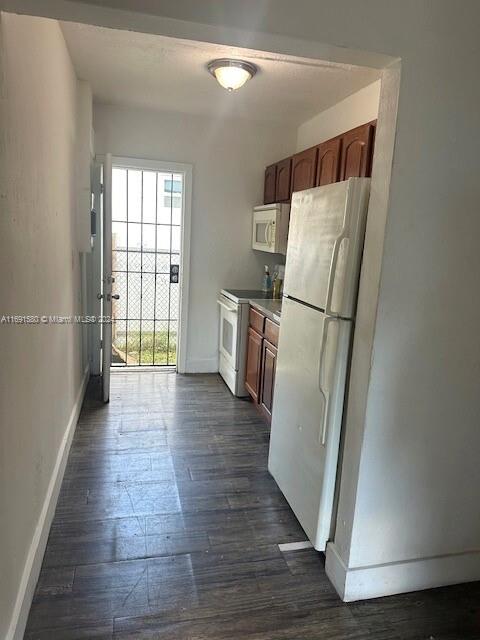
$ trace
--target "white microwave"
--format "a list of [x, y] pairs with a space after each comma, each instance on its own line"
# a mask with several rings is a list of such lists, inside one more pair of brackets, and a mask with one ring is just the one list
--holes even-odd
[[252, 246], [253, 249], [271, 253], [286, 254], [289, 222], [290, 204], [269, 204], [255, 207], [253, 211]]

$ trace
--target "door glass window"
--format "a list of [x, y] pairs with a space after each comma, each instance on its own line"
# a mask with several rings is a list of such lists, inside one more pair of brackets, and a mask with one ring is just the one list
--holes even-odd
[[176, 365], [179, 310], [179, 268], [181, 257], [181, 225], [184, 189], [184, 178], [181, 174], [114, 167], [112, 179], [112, 275], [114, 279], [112, 293], [121, 296], [112, 303], [112, 366]]

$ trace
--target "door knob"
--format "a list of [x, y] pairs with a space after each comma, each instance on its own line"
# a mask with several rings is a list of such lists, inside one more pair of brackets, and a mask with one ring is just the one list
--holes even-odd
[[109, 301], [112, 299], [120, 300], [120, 295], [118, 294], [104, 294], [98, 293], [97, 295], [97, 299], [102, 300], [100, 299], [106, 298], [108, 302]]

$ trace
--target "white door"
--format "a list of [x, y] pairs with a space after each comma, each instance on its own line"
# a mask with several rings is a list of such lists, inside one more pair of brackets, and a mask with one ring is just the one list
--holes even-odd
[[299, 192], [293, 193], [292, 200], [284, 285], [284, 294], [326, 311], [327, 315], [339, 315], [350, 319], [354, 314], [366, 219], [370, 182], [370, 178], [350, 178], [349, 180]]
[[103, 267], [102, 290], [101, 294], [102, 298], [102, 313], [104, 321], [102, 325], [102, 394], [104, 402], [109, 402], [110, 396], [110, 375], [111, 359], [112, 327], [110, 321], [112, 314], [112, 198], [112, 158], [111, 154], [106, 154], [103, 169]]
[[330, 537], [336, 474], [342, 418], [346, 371], [352, 322], [332, 317], [285, 297], [283, 304], [280, 330], [268, 468], [289, 503], [315, 549], [324, 550]]

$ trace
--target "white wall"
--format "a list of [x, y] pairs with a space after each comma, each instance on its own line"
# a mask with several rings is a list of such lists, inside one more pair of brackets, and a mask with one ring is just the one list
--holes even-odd
[[[264, 1], [188, 0], [111, 0], [80, 2], [18, 0], [1, 0], [2, 5], [53, 13], [106, 26], [116, 26], [254, 48], [380, 67], [397, 57], [401, 58], [401, 82], [392, 175], [378, 163], [389, 154], [380, 154], [374, 163], [367, 247], [372, 255], [364, 258], [350, 396], [355, 395], [355, 408], [350, 402], [346, 426], [345, 467], [349, 482], [342, 483], [335, 543], [327, 552], [327, 567], [343, 581], [350, 576], [359, 575], [358, 590], [344, 597], [368, 597], [374, 585], [382, 593], [479, 578], [480, 519], [479, 408], [480, 299], [478, 295], [480, 218], [478, 214], [478, 146], [480, 87], [478, 81], [480, 4], [475, 0], [463, 0], [460, 12], [457, 0], [405, 0], [401, 2], [336, 0], [333, 11], [330, 0]], [[391, 113], [396, 109], [391, 94], [381, 98], [377, 143], [386, 138], [382, 102], [391, 100]], [[379, 297], [365, 299], [365, 292], [375, 292], [381, 266]], [[389, 208], [385, 235], [381, 225], [385, 202]], [[362, 576], [362, 566], [371, 572]]]
[[[0, 314], [67, 315], [80, 312], [80, 263], [75, 234], [76, 194], [75, 186], [76, 112], [76, 79], [59, 26], [55, 21], [1, 14], [1, 49], [2, 64], [0, 96], [1, 121], [0, 196]], [[2, 357], [0, 378], [0, 638], [21, 638], [42, 557], [55, 502], [63, 461], [62, 453], [68, 450], [68, 440], [80, 399], [83, 379], [80, 326], [67, 325], [18, 325], [0, 324], [0, 350]]]
[[295, 146], [295, 130], [247, 121], [225, 120], [220, 116], [208, 118], [174, 113], [143, 111], [112, 106], [96, 105], [93, 110], [97, 153], [111, 152], [115, 155], [193, 164], [193, 174], [189, 318], [187, 344], [187, 372], [217, 371], [218, 333], [218, 308], [216, 302], [220, 289], [226, 287], [241, 288], [260, 287], [263, 264], [275, 262], [251, 250], [251, 223], [252, 207], [262, 202], [264, 169], [266, 165], [291, 153]]
[[[375, 291], [378, 265], [370, 263], [363, 273], [351, 394], [365, 380], [362, 402], [358, 396], [354, 407], [364, 406], [366, 411], [349, 409], [346, 428], [346, 469], [352, 478], [341, 489], [335, 547], [345, 575], [366, 567], [385, 567], [400, 580], [377, 580], [384, 593], [418, 587], [407, 569], [425, 557], [461, 558], [460, 554], [480, 548], [480, 524], [477, 507], [480, 500], [478, 355], [480, 351], [480, 299], [476, 294], [480, 270], [478, 197], [479, 193], [477, 174], [480, 86], [474, 79], [478, 76], [480, 7], [476, 0], [464, 0], [460, 12], [456, 0], [406, 0], [402, 2], [336, 0], [334, 12], [328, 0], [291, 0], [231, 2], [215, 0], [166, 0], [160, 4], [151, 0], [103, 0], [101, 8], [94, 3], [53, 1], [42, 3], [42, 8], [68, 17], [75, 9], [77, 19], [141, 30], [340, 61], [381, 66], [396, 57], [401, 57], [401, 85], [391, 183], [376, 163], [373, 175], [373, 209], [367, 246], [374, 237], [377, 244], [376, 258], [382, 255], [379, 299], [364, 300], [363, 293]], [[458, 561], [455, 575], [438, 563], [423, 573], [430, 585], [473, 578]], [[387, 233], [371, 233], [383, 212], [378, 205], [385, 187], [389, 188]], [[480, 576], [479, 553], [466, 554], [478, 580]], [[34, 7], [28, 0], [1, 0], [9, 5]], [[366, 596], [373, 581], [364, 581], [362, 594]]]
[[[401, 57], [402, 69], [397, 127], [380, 285], [373, 342], [364, 346], [362, 363], [357, 358], [352, 376], [367, 376], [365, 415], [349, 412], [346, 427], [346, 474], [350, 473], [350, 459], [360, 460], [357, 477], [341, 492], [335, 544], [345, 575], [359, 575], [357, 588], [344, 596], [350, 599], [480, 577], [480, 527], [479, 402], [480, 298], [476, 294], [480, 270], [478, 197], [479, 191], [477, 178], [480, 83], [467, 80], [478, 76], [480, 5], [470, 0], [463, 1], [461, 13], [453, 0], [355, 3], [348, 0], [337, 0], [334, 12], [326, 0], [292, 2], [281, 0], [268, 12], [267, 3], [167, 2], [148, 9], [192, 21], [184, 30], [197, 35], [196, 24], [212, 25], [211, 37], [247, 42], [247, 35], [225, 29], [246, 29], [251, 47], [269, 46], [291, 51], [315, 51], [314, 43], [319, 43], [318, 52], [357, 62], [369, 59], [356, 51], [372, 51]], [[373, 320], [363, 307], [375, 308], [375, 302], [360, 299], [362, 322]], [[374, 168], [374, 200], [379, 196], [378, 166]], [[327, 43], [343, 45], [342, 51], [327, 50]], [[369, 327], [356, 325], [360, 341]], [[179, 29], [179, 23], [169, 24], [163, 28]], [[258, 22], [256, 9], [265, 11]], [[461, 554], [471, 567], [467, 572]], [[420, 559], [433, 559], [425, 565]], [[362, 566], [372, 570], [363, 574]]]
[[376, 119], [378, 114], [379, 101], [380, 97], [381, 79], [356, 92], [333, 106], [319, 113], [312, 118], [300, 125], [297, 131], [297, 139], [296, 150], [300, 151], [332, 138], [356, 127]]

